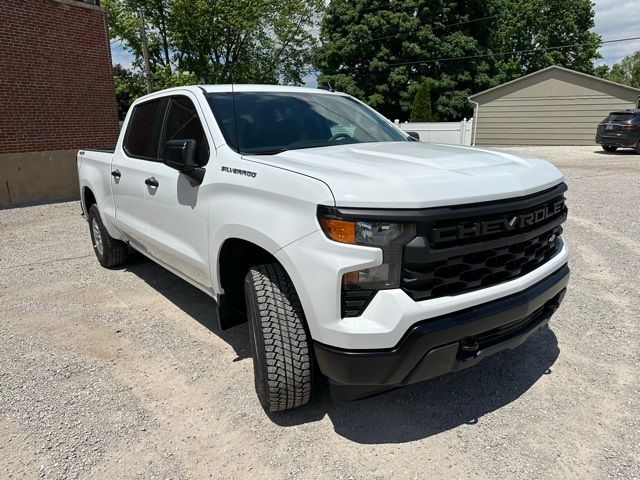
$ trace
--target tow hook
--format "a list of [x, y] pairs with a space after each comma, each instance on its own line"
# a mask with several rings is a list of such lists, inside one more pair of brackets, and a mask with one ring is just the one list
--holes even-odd
[[460, 342], [460, 348], [458, 356], [459, 361], [464, 362], [471, 360], [477, 357], [480, 351], [479, 350], [480, 347], [478, 342], [472, 337], [467, 337]]

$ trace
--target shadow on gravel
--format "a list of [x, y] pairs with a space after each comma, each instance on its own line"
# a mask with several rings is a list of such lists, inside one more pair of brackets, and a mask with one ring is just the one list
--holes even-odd
[[236, 361], [251, 357], [248, 335], [245, 324], [223, 331], [218, 328], [217, 311], [214, 300], [198, 289], [162, 267], [137, 252], [133, 252], [125, 269], [136, 275], [199, 323], [226, 342], [233, 348], [237, 356]]
[[336, 433], [355, 442], [365, 444], [400, 443], [422, 439], [465, 424], [476, 424], [482, 416], [516, 400], [532, 386], [543, 374], [552, 374], [551, 368], [560, 353], [555, 335], [550, 329], [544, 329], [534, 335], [524, 344], [515, 350], [502, 352], [486, 359], [475, 367], [418, 384], [405, 387], [367, 399], [353, 402], [334, 402], [331, 398], [326, 384], [311, 404], [303, 408], [269, 416], [274, 423], [286, 427], [317, 421], [327, 415], [332, 422]]
[[614, 156], [635, 155], [636, 155], [636, 152], [632, 149], [620, 149], [613, 152], [607, 152], [603, 150], [595, 150], [594, 153], [603, 155]]
[[[488, 358], [475, 367], [428, 381], [381, 394], [368, 399], [351, 402], [337, 402], [332, 400], [326, 380], [320, 382], [317, 394], [310, 404], [302, 408], [268, 416], [275, 424], [286, 427], [318, 421], [328, 415], [336, 433], [352, 441], [365, 444], [399, 443], [422, 439], [465, 424], [474, 425], [484, 415], [512, 402], [521, 396], [544, 374], [552, 374], [551, 369], [559, 354], [556, 336], [551, 330], [545, 329], [533, 335], [525, 344], [515, 350], [502, 352]], [[239, 360], [251, 357], [246, 324], [224, 331], [218, 329], [214, 301], [205, 294], [157, 264], [136, 253], [132, 257], [126, 269], [136, 275], [202, 325], [233, 347]]]

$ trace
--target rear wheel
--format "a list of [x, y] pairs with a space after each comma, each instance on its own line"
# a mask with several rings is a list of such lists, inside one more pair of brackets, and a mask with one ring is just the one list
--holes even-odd
[[604, 145], [602, 146], [603, 150], [604, 150], [608, 152], [615, 152], [617, 149], [617, 147], [608, 145]]
[[123, 265], [127, 259], [127, 244], [110, 236], [103, 224], [96, 203], [89, 208], [88, 217], [91, 238], [95, 254], [99, 262], [103, 267], [112, 268]]
[[312, 389], [313, 361], [309, 338], [306, 332], [304, 314], [297, 294], [291, 280], [283, 268], [278, 264], [267, 264], [251, 268], [245, 278], [245, 292], [251, 345], [254, 362], [254, 375], [256, 391], [261, 404], [267, 412], [281, 411], [304, 405], [309, 401]]

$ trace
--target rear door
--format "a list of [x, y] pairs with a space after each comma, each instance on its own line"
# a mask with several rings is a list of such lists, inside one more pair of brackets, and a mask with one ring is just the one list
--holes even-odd
[[[208, 256], [208, 205], [203, 197], [210, 186], [207, 181], [207, 177], [211, 172], [205, 173], [205, 179], [201, 185], [193, 185], [186, 176], [160, 162], [148, 164], [146, 174], [153, 179], [154, 185], [148, 185], [145, 189], [147, 200], [147, 217], [150, 229], [149, 251], [156, 259], [177, 270], [204, 287], [211, 287]], [[214, 149], [209, 132], [205, 127], [204, 114], [195, 96], [190, 92], [186, 92], [168, 97], [168, 107], [160, 138], [160, 153], [164, 143], [170, 140], [181, 140], [192, 139], [196, 141], [196, 156], [201, 166], [206, 166]]]
[[159, 139], [167, 102], [166, 98], [159, 98], [135, 105], [130, 116], [121, 146], [117, 149], [112, 162], [111, 175], [112, 186], [116, 208], [116, 220], [120, 229], [128, 238], [131, 242], [140, 248], [145, 249], [148, 242], [150, 231], [148, 219], [147, 190], [146, 180], [149, 176], [149, 166], [158, 163]]

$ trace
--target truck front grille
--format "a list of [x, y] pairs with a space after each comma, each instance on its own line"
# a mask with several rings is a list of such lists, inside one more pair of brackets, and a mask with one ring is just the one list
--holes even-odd
[[567, 187], [563, 184], [544, 192], [512, 200], [440, 209], [425, 210], [423, 220], [418, 223], [418, 237], [404, 248], [401, 287], [412, 299], [417, 301], [464, 293], [491, 286], [520, 277], [541, 266], [555, 255], [561, 248], [562, 223], [566, 220], [567, 211], [563, 194]]
[[462, 293], [489, 286], [527, 274], [543, 264], [556, 254], [560, 246], [559, 236], [562, 232], [562, 227], [558, 226], [547, 232], [525, 241], [497, 248], [477, 251], [432, 262], [403, 265], [402, 288], [415, 300], [420, 300]]

